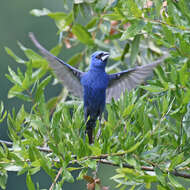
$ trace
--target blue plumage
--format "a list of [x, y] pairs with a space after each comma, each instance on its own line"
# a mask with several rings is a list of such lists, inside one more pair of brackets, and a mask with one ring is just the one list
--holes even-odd
[[49, 62], [51, 67], [53, 68], [58, 78], [68, 89], [71, 93], [80, 98], [83, 98], [84, 104], [84, 115], [86, 123], [86, 131], [88, 135], [90, 144], [93, 142], [92, 133], [95, 126], [98, 116], [101, 123], [101, 117], [105, 107], [105, 104], [110, 102], [113, 97], [116, 101], [120, 96], [121, 94], [134, 88], [141, 83], [151, 74], [153, 70], [156, 66], [164, 61], [164, 59], [168, 57], [167, 53], [157, 60], [150, 64], [147, 64], [113, 74], [107, 74], [105, 70], [106, 64], [109, 56], [108, 52], [98, 51], [92, 54], [91, 58], [91, 62], [89, 71], [85, 73], [67, 64], [63, 61], [57, 57], [53, 55], [42, 46], [41, 46], [32, 33], [30, 33], [30, 37], [35, 45]]
[[90, 70], [81, 77], [81, 83], [83, 87], [83, 93], [84, 107], [85, 121], [87, 121], [86, 125], [86, 129], [89, 139], [89, 143], [92, 143], [92, 133], [94, 126], [95, 128], [97, 118], [100, 117], [100, 119], [105, 106], [106, 96], [106, 90], [108, 85], [109, 79], [109, 77], [105, 71], [105, 68], [109, 54], [105, 52], [98, 52], [100, 51], [96, 52], [92, 55], [91, 60]]

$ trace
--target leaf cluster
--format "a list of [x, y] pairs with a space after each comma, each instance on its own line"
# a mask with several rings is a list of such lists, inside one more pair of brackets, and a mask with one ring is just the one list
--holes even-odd
[[[106, 70], [110, 73], [126, 69], [130, 66], [147, 64], [159, 58], [162, 53], [170, 51], [170, 56], [163, 65], [158, 67], [148, 82], [137, 89], [122, 95], [119, 101], [113, 101], [107, 106], [108, 120], [102, 123], [102, 133], [99, 139], [95, 139], [94, 145], [89, 145], [85, 132], [85, 125], [83, 117], [83, 104], [78, 100], [73, 98], [64, 87], [60, 96], [47, 100], [45, 93], [48, 84], [52, 83], [52, 73], [45, 59], [32, 50], [25, 47], [20, 43], [18, 45], [27, 57], [27, 61], [15, 55], [12, 50], [6, 48], [7, 53], [17, 62], [25, 65], [26, 69], [23, 73], [19, 68], [14, 72], [10, 67], [7, 76], [13, 85], [8, 94], [9, 98], [16, 97], [32, 104], [31, 111], [26, 111], [24, 104], [16, 114], [14, 108], [10, 114], [5, 111], [2, 103], [0, 109], [0, 121], [4, 120], [7, 113], [7, 121], [9, 132], [9, 136], [12, 142], [11, 146], [4, 141], [0, 147], [0, 187], [6, 189], [7, 171], [17, 171], [19, 175], [27, 173], [26, 182], [29, 190], [39, 189], [39, 185], [33, 184], [31, 176], [43, 169], [52, 179], [54, 189], [60, 189], [65, 181], [74, 182], [73, 171], [79, 170], [78, 181], [88, 174], [89, 169], [96, 171], [99, 162], [105, 164], [117, 166], [116, 173], [111, 179], [115, 181], [119, 189], [151, 188], [152, 183], [157, 183], [157, 189], [186, 189], [177, 176], [190, 178], [190, 129], [189, 125], [190, 119], [190, 86], [189, 82], [190, 74], [190, 37], [190, 14], [189, 10], [190, 4], [188, 0], [174, 1], [170, 0], [166, 1], [157, 0], [151, 1], [127, 0], [74, 0], [71, 7], [66, 7], [65, 12], [52, 12], [46, 9], [40, 10], [35, 9], [30, 12], [36, 16], [47, 16], [55, 21], [58, 30], [59, 40], [58, 45], [51, 50], [53, 54], [58, 55], [64, 43], [67, 49], [82, 44], [83, 49], [71, 57], [68, 63], [81, 69], [85, 70], [88, 66], [90, 54], [95, 50], [102, 49], [111, 52], [111, 62]], [[95, 131], [95, 137], [98, 131], [98, 122]], [[61, 167], [63, 172], [58, 172]], [[65, 0], [65, 5], [69, 4]], [[73, 167], [73, 163], [78, 164]]]

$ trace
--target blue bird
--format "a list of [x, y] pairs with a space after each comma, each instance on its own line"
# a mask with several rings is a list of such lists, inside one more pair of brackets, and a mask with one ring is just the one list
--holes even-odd
[[109, 53], [102, 51], [97, 51], [92, 54], [90, 68], [88, 72], [83, 72], [71, 66], [63, 61], [57, 57], [53, 55], [42, 46], [40, 44], [31, 32], [29, 35], [34, 44], [48, 61], [55, 72], [59, 80], [63, 82], [63, 83], [72, 94], [84, 100], [84, 118], [86, 122], [86, 132], [88, 136], [90, 145], [93, 143], [93, 130], [96, 124], [98, 117], [101, 124], [101, 118], [105, 108], [105, 104], [110, 102], [113, 97], [116, 101], [120, 97], [123, 92], [124, 94], [126, 90], [129, 91], [134, 88], [145, 80], [152, 72], [155, 67], [159, 64], [164, 61], [168, 54], [166, 54], [158, 60], [150, 64], [140, 66], [116, 73], [112, 74], [106, 74], [105, 69], [109, 55]]

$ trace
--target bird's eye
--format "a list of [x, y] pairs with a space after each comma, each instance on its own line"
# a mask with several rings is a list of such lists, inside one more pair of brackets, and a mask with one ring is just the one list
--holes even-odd
[[96, 56], [97, 59], [101, 59], [101, 58], [103, 54], [103, 53], [100, 54]]

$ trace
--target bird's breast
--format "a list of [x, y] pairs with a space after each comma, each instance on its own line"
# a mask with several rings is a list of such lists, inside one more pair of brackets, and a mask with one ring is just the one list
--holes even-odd
[[97, 106], [101, 104], [105, 104], [105, 95], [106, 89], [108, 85], [108, 78], [106, 73], [104, 74], [97, 73], [97, 74], [92, 73], [88, 73], [82, 78], [81, 82], [83, 87], [84, 99], [84, 103], [90, 105], [97, 105]]
[[87, 73], [82, 77], [81, 82], [84, 88], [88, 88], [94, 90], [103, 90], [107, 88], [108, 84], [108, 77], [106, 73], [90, 72], [88, 73]]

